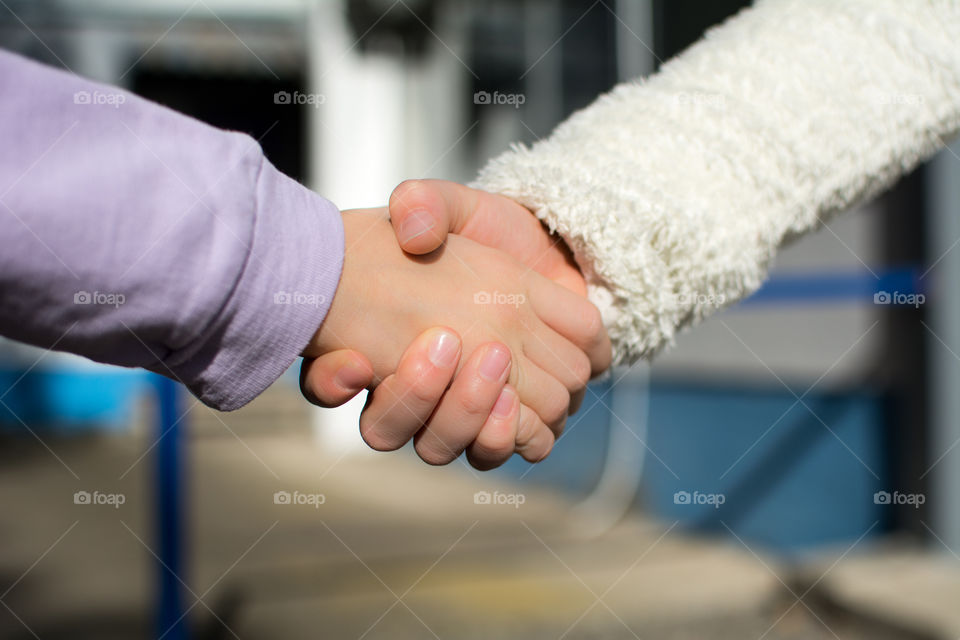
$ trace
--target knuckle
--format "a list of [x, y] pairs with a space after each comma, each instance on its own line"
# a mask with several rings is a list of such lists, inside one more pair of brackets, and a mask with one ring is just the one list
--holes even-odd
[[529, 435], [521, 442], [518, 438], [517, 447], [517, 452], [521, 454], [524, 459], [532, 463], [540, 462], [547, 457], [551, 451], [556, 441], [555, 437], [551, 431], [544, 425], [534, 422], [534, 426], [529, 429]]
[[534, 460], [535, 462], [539, 462], [547, 458], [552, 451], [556, 441], [555, 437], [550, 437], [545, 439], [540, 450], [535, 453]]
[[424, 406], [433, 407], [439, 400], [439, 394], [427, 380], [421, 378], [410, 382], [407, 386], [407, 390], [405, 395], [409, 398], [408, 403], [419, 407]]
[[552, 424], [564, 419], [570, 404], [570, 394], [565, 389], [551, 394], [543, 409], [544, 413], [541, 417], [545, 423]]
[[402, 447], [406, 442], [408, 438], [404, 433], [400, 432], [383, 422], [382, 417], [372, 417], [368, 409], [360, 415], [359, 428], [361, 437], [368, 446], [377, 451], [393, 451]]
[[516, 444], [519, 446], [525, 446], [534, 438], [540, 426], [541, 422], [534, 412], [523, 408], [521, 412], [516, 438]]
[[398, 443], [398, 439], [394, 436], [385, 433], [383, 429], [378, 428], [378, 425], [369, 425], [365, 428], [361, 420], [360, 434], [363, 440], [371, 449], [378, 451], [393, 451], [401, 447], [403, 443]]
[[588, 303], [585, 308], [583, 320], [583, 325], [587, 335], [594, 342], [600, 340], [604, 333], [604, 328], [603, 319], [600, 311], [595, 305]]
[[481, 398], [475, 392], [462, 395], [458, 400], [458, 404], [461, 412], [466, 419], [483, 422], [489, 414], [491, 409], [490, 403]]
[[475, 456], [487, 460], [502, 460], [508, 458], [512, 453], [514, 449], [514, 440], [503, 437], [492, 437], [481, 435], [472, 446], [471, 451]]
[[585, 388], [592, 374], [592, 365], [587, 355], [581, 352], [577, 356], [571, 364], [571, 372], [574, 379], [574, 387], [568, 390], [574, 393]]
[[419, 457], [426, 463], [432, 466], [443, 466], [448, 464], [454, 460], [459, 456], [459, 452], [454, 452], [444, 447], [428, 443], [422, 439], [415, 445], [415, 449]]
[[395, 198], [402, 199], [421, 188], [419, 180], [413, 179], [406, 179], [399, 183], [394, 189], [391, 197], [391, 201]]
[[391, 209], [396, 206], [402, 204], [412, 205], [415, 201], [419, 200], [420, 194], [426, 192], [425, 186], [419, 180], [413, 179], [408, 179], [400, 183], [393, 191], [388, 201], [388, 205]]
[[565, 415], [561, 420], [555, 423], [551, 424], [551, 430], [556, 438], [559, 438], [565, 430], [565, 426], [567, 422], [567, 416]]

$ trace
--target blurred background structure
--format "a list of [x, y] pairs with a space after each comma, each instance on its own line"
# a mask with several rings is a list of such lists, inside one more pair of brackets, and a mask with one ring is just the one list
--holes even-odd
[[[785, 249], [769, 282], [758, 294], [689, 332], [664, 357], [594, 384], [548, 461], [535, 466], [516, 461], [483, 475], [458, 462], [440, 470], [419, 463], [411, 451], [377, 455], [364, 449], [355, 426], [361, 400], [335, 412], [308, 408], [297, 392], [294, 371], [240, 413], [217, 414], [183, 394], [177, 406], [160, 403], [153, 377], [0, 341], [0, 540], [0, 638], [704, 638], [958, 638], [960, 631], [960, 149], [956, 143], [882, 196]], [[468, 182], [485, 160], [516, 142], [532, 143], [618, 81], [646, 75], [748, 2], [675, 0], [0, 0], [0, 47], [125, 88], [220, 127], [247, 132], [258, 140], [273, 163], [344, 208], [382, 204], [401, 179], [434, 176]], [[689, 116], [724, 105], [691, 95]]]

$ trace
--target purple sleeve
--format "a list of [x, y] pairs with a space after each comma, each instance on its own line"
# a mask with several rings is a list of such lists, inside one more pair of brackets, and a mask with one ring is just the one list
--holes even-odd
[[278, 171], [265, 159], [257, 142], [244, 134], [222, 131], [127, 93], [0, 51], [0, 334], [35, 345], [73, 352], [104, 363], [143, 367], [183, 382], [202, 402], [222, 410], [238, 409], [265, 389], [296, 359], [324, 318], [338, 284], [343, 254], [343, 227], [336, 207]]

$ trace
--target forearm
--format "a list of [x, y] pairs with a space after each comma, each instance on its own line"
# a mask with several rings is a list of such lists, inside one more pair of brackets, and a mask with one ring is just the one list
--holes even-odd
[[753, 292], [761, 284], [775, 250], [788, 238], [813, 229], [826, 217], [876, 193], [938, 149], [960, 126], [960, 9], [956, 3], [885, 0], [766, 1], [728, 21], [641, 84], [623, 84], [559, 126], [548, 140], [497, 157], [482, 171], [478, 186], [516, 198], [564, 236], [588, 279], [591, 299], [601, 307], [619, 363], [651, 355], [672, 341], [676, 331]]
[[[128, 94], [0, 52], [0, 246], [0, 334], [29, 343], [74, 352], [102, 362], [143, 367], [181, 380], [206, 403], [221, 409], [235, 408], [250, 400], [280, 375], [304, 348], [324, 317], [338, 281], [343, 249], [339, 215], [334, 206], [278, 172], [263, 156], [258, 144], [246, 135], [221, 131]], [[302, 294], [292, 301], [282, 294]]]

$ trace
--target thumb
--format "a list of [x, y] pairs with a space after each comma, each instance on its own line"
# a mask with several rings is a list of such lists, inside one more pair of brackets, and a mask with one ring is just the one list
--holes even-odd
[[330, 352], [316, 358], [303, 358], [301, 366], [300, 379], [301, 392], [308, 401], [316, 405], [329, 408], [342, 405], [372, 384], [374, 376], [373, 368], [368, 359], [358, 352], [344, 349]]
[[438, 248], [445, 240], [449, 232], [456, 232], [457, 221], [456, 217], [457, 211], [451, 211], [442, 191], [438, 189], [435, 180], [407, 180], [396, 187], [391, 195], [389, 202], [390, 218], [400, 246], [410, 254], [426, 254]]

